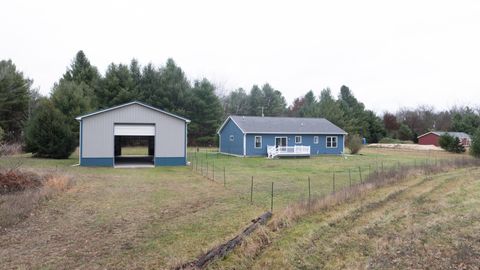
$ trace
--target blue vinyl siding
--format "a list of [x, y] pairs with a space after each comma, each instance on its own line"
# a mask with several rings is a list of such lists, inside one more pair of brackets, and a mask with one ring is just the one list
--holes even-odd
[[[246, 139], [246, 156], [267, 156], [267, 145], [275, 145], [275, 137], [287, 137], [287, 146], [301, 145], [310, 146], [311, 148], [311, 155], [332, 154], [342, 154], [343, 150], [343, 145], [344, 135], [315, 135], [307, 134], [309, 135], [295, 134], [284, 135], [282, 134], [247, 134]], [[338, 136], [337, 147], [335, 148], [326, 148], [326, 136]], [[262, 136], [262, 148], [255, 148], [255, 136]], [[295, 136], [302, 136], [302, 143], [295, 144]], [[314, 144], [314, 136], [318, 136], [319, 140], [318, 144]]]
[[[220, 152], [243, 156], [243, 133], [237, 125], [230, 119], [219, 132], [220, 146]], [[230, 135], [234, 135], [234, 140], [230, 142]]]

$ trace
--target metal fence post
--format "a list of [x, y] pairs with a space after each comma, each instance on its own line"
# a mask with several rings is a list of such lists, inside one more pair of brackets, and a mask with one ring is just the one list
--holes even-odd
[[361, 166], [359, 166], [359, 173], [360, 179], [360, 183], [363, 183], [362, 175]]
[[250, 199], [252, 199], [250, 201], [252, 205], [253, 201], [253, 175], [251, 178], [251, 191], [250, 189], [251, 193]]
[[311, 185], [310, 176], [308, 176], [308, 207], [310, 211], [311, 201]]
[[349, 185], [351, 188], [352, 184], [351, 171], [350, 167], [348, 170], [349, 174]]
[[274, 182], [272, 182], [271, 191], [271, 211], [273, 214], [273, 206], [274, 190]]
[[332, 180], [333, 188], [332, 186], [333, 190], [333, 193], [335, 193], [335, 169], [333, 169], [333, 182]]

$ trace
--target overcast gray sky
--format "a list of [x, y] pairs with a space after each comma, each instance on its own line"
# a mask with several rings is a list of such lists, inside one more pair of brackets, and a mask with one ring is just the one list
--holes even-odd
[[269, 83], [284, 94], [288, 102], [312, 89], [317, 95], [324, 87], [330, 87], [336, 96], [342, 83], [349, 86], [357, 97], [369, 108], [379, 112], [424, 104], [442, 108], [460, 104], [475, 105], [480, 103], [480, 1], [234, 1], [17, 1], [2, 0], [0, 22], [0, 59], [13, 59], [19, 69], [32, 79], [43, 94], [48, 94], [53, 84], [65, 71], [77, 51], [83, 50], [92, 63], [103, 73], [110, 62], [127, 63], [135, 57], [143, 64], [151, 62], [158, 66], [164, 64], [167, 58], [172, 57], [192, 80], [205, 77], [226, 90], [242, 87], [249, 90], [253, 84]]

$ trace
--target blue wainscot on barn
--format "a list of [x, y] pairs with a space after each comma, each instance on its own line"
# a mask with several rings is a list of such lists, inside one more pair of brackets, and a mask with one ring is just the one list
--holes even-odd
[[345, 138], [346, 132], [329, 121], [323, 118], [268, 117], [245, 116], [229, 116], [221, 126], [218, 131], [220, 148], [221, 153], [239, 156], [267, 156], [272, 158], [279, 156], [306, 156], [328, 154], [338, 155], [344, 153]]

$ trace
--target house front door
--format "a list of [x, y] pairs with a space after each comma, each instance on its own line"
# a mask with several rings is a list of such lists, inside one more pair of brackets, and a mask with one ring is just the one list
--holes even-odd
[[287, 146], [287, 137], [276, 137], [275, 140], [275, 145], [276, 147], [283, 146]]

